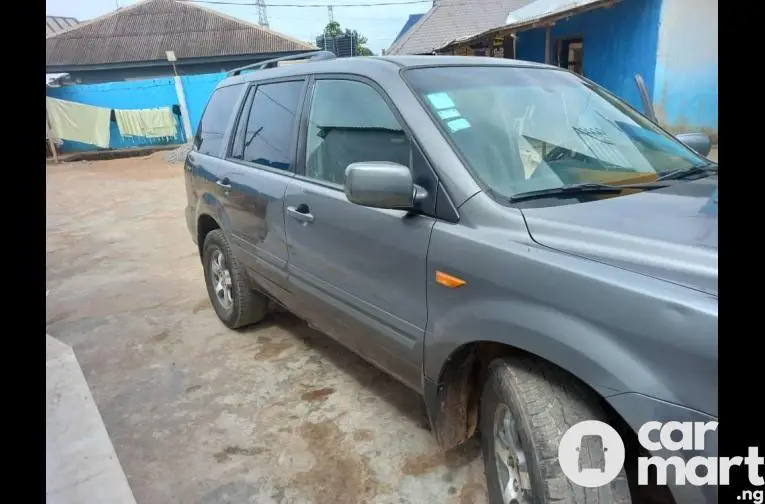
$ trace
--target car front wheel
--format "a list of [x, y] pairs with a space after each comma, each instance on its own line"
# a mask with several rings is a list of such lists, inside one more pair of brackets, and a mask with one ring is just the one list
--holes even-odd
[[[599, 420], [605, 422], [605, 415], [590, 393], [562, 371], [544, 362], [525, 356], [497, 359], [491, 363], [481, 399], [480, 428], [488, 490], [491, 504], [546, 504], [550, 503], [585, 504], [631, 504], [631, 499], [627, 479], [623, 467], [613, 481], [598, 488], [586, 488], [576, 485], [565, 476], [558, 460], [558, 445], [564, 433], [573, 425], [583, 420]], [[588, 446], [582, 446], [587, 459], [598, 463], [604, 454]]]

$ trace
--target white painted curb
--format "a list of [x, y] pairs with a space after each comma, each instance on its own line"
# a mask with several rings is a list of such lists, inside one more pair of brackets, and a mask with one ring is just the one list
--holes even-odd
[[46, 504], [135, 504], [135, 500], [89, 388], [71, 347], [46, 334]]

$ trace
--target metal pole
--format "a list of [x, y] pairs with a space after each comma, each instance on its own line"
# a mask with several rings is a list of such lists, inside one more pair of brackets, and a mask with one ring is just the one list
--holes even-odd
[[188, 109], [181, 79], [177, 72], [176, 66], [174, 62], [172, 63], [174, 74], [174, 80], [176, 92], [179, 102], [179, 106], [181, 110], [181, 118], [186, 138], [186, 143], [192, 142], [193, 136]]
[[551, 59], [551, 26], [547, 26], [545, 33], [545, 63], [550, 65]]
[[51, 150], [55, 165], [60, 163], [59, 162], [55, 144], [52, 134], [52, 130], [50, 126], [50, 123], [47, 112], [47, 107], [46, 110], [46, 131], [48, 143], [50, 150]]

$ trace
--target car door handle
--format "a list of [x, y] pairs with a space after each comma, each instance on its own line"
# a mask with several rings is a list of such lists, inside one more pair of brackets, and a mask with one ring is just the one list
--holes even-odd
[[230, 189], [231, 187], [230, 181], [227, 177], [216, 181], [216, 185], [226, 190]]
[[291, 206], [287, 208], [287, 213], [292, 217], [299, 221], [307, 223], [313, 222], [314, 216], [310, 213], [309, 209], [306, 204], [302, 204], [297, 207]]

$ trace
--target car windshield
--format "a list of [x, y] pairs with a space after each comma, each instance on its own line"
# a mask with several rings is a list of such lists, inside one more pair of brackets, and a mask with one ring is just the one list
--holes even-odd
[[709, 163], [607, 91], [569, 72], [541, 68], [485, 66], [464, 66], [460, 67], [418, 68], [405, 71], [405, 78], [420, 97], [473, 174], [494, 193], [507, 198], [523, 192], [549, 189], [581, 183], [628, 184], [653, 181], [662, 174], [703, 165]]

